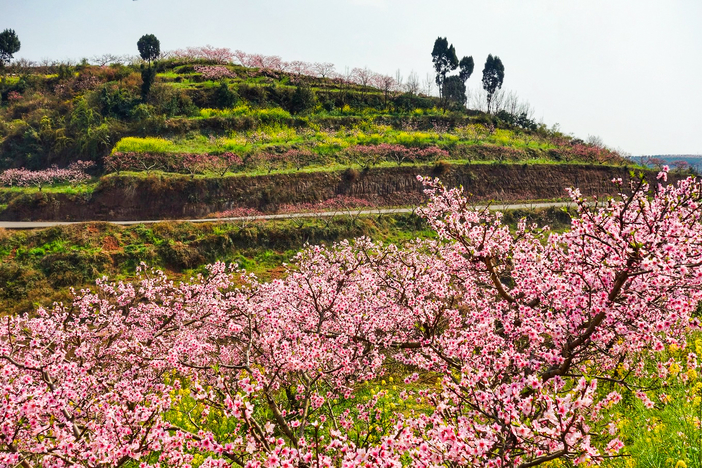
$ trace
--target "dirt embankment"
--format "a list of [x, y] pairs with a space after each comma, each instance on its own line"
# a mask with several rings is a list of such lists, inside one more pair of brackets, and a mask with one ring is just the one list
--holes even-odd
[[74, 195], [45, 193], [25, 194], [3, 201], [9, 205], [0, 214], [0, 220], [13, 221], [33, 221], [132, 220], [193, 218], [204, 217], [209, 214], [244, 207], [274, 212], [279, 206], [318, 202], [341, 196], [363, 199], [379, 205], [405, 205], [423, 201], [422, 185], [416, 179], [417, 175], [438, 177], [448, 186], [463, 185], [476, 201], [511, 201], [561, 198], [566, 196], [565, 187], [579, 187], [585, 196], [611, 194], [614, 188], [610, 181], [614, 177], [629, 178], [629, 169], [622, 167], [574, 165], [536, 165], [494, 164], [489, 165], [438, 165], [434, 167], [415, 167], [379, 168], [362, 171], [349, 170], [338, 172], [301, 173], [252, 177], [228, 177], [220, 179], [191, 178], [187, 176], [145, 177], [110, 176], [102, 179], [95, 191], [88, 195]]

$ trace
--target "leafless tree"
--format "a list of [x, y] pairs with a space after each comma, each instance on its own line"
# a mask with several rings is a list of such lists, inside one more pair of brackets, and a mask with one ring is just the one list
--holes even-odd
[[419, 78], [416, 72], [413, 70], [409, 74], [405, 83], [404, 88], [405, 92], [415, 95], [419, 93], [421, 87]]
[[322, 78], [326, 78], [331, 76], [335, 70], [335, 64], [328, 62], [317, 62], [312, 65], [312, 68], [317, 75]]
[[487, 94], [482, 87], [478, 87], [474, 89], [469, 89], [467, 92], [468, 100], [468, 107], [479, 111], [486, 112], [487, 110]]
[[375, 73], [366, 67], [362, 68], [354, 68], [351, 73], [352, 73], [352, 77], [354, 82], [359, 85], [364, 86], [369, 86], [374, 77]]
[[378, 88], [382, 90], [384, 94], [384, 104], [386, 107], [391, 92], [396, 88], [396, 81], [394, 77], [387, 75], [377, 74], [374, 78], [374, 85]]
[[430, 96], [433, 94], [434, 84], [434, 79], [428, 72], [423, 82], [423, 87], [422, 91], [426, 96]]
[[104, 66], [123, 62], [123, 56], [119, 56], [114, 54], [108, 54], [96, 55], [89, 59], [90, 63], [100, 66]]
[[[493, 110], [493, 113], [496, 114], [503, 109], [505, 104], [506, 96], [505, 90], [499, 89], [494, 92], [490, 104]], [[486, 104], [487, 102], [487, 92], [486, 94]]]
[[502, 111], [505, 111], [515, 116], [519, 116], [523, 114], [529, 119], [533, 119], [533, 110], [528, 102], [520, 100], [518, 96], [514, 91], [498, 90], [493, 98], [495, 113]]
[[397, 69], [395, 73], [394, 80], [395, 80], [393, 92], [394, 91], [400, 92], [403, 88], [404, 78], [400, 69]]
[[18, 73], [23, 71], [27, 71], [31, 68], [37, 67], [37, 63], [32, 61], [25, 58], [17, 58], [12, 63], [9, 68], [12, 73]]
[[588, 135], [586, 142], [587, 144], [601, 148], [605, 147], [603, 140], [598, 136], [594, 135]]

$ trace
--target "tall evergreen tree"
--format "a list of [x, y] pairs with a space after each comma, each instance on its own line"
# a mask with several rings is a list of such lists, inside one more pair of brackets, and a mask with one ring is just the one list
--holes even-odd
[[6, 29], [0, 35], [0, 67], [4, 67], [13, 57], [14, 54], [20, 50], [21, 44], [14, 30]]
[[160, 54], [160, 42], [155, 35], [151, 34], [147, 34], [142, 36], [137, 43], [137, 45], [141, 58], [149, 63], [149, 67], [152, 61], [156, 59]]
[[492, 100], [496, 91], [501, 88], [504, 80], [504, 67], [500, 58], [496, 56], [494, 57], [490, 54], [487, 59], [483, 71], [483, 76], [482, 81], [484, 90], [487, 92], [487, 110], [490, 114]]
[[464, 107], [467, 100], [466, 91], [466, 85], [459, 75], [447, 76], [444, 83], [442, 92], [447, 105], [446, 107]]
[[458, 67], [459, 63], [454, 46], [448, 44], [447, 38], [438, 37], [435, 42], [432, 53], [432, 59], [436, 75], [435, 81], [439, 89], [442, 96], [443, 96], [443, 89], [447, 74], [453, 71]]
[[2, 83], [5, 84], [5, 65], [10, 62], [14, 54], [20, 50], [20, 46], [21, 44], [14, 30], [6, 29], [0, 35], [0, 70], [2, 73]]
[[142, 81], [141, 94], [143, 102], [147, 100], [152, 86], [155, 81], [156, 71], [151, 66], [151, 62], [156, 59], [157, 59], [160, 54], [160, 41], [152, 34], [146, 34], [141, 37], [137, 43], [138, 50], [142, 59], [148, 62], [148, 68], [144, 68], [143, 64], [141, 65], [142, 69], [141, 71]]
[[469, 57], [464, 57], [460, 60], [459, 65], [459, 76], [460, 80], [464, 83], [469, 79], [472, 74], [474, 70], [474, 61], [472, 56], [467, 56]]

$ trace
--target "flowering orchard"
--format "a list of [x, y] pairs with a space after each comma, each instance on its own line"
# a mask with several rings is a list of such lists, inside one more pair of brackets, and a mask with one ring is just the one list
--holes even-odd
[[43, 186], [65, 183], [69, 183], [73, 185], [89, 180], [90, 176], [84, 171], [96, 165], [93, 161], [82, 161], [80, 160], [73, 163], [66, 168], [60, 168], [53, 166], [49, 169], [33, 171], [24, 168], [14, 169], [8, 169], [0, 173], [0, 185], [9, 186], [16, 186], [20, 187], [35, 186], [41, 190]]
[[436, 161], [443, 158], [448, 160], [450, 157], [449, 153], [445, 150], [435, 146], [430, 146], [422, 148], [404, 146], [395, 144], [382, 143], [375, 145], [356, 145], [346, 148], [344, 152], [348, 159], [356, 163], [365, 168], [378, 164], [383, 161], [393, 161], [399, 166], [404, 162], [408, 162], [415, 163], [419, 162]]
[[192, 174], [211, 173], [222, 177], [228, 172], [233, 171], [241, 167], [243, 163], [242, 159], [236, 154], [229, 152], [218, 154], [196, 153], [148, 153], [126, 152], [115, 152], [104, 157], [105, 168], [109, 171], [119, 172], [133, 170], [150, 172], [154, 170], [159, 170], [169, 172], [187, 173]]
[[[555, 233], [522, 224], [512, 233], [498, 215], [471, 208], [460, 189], [446, 189], [435, 181], [424, 181], [432, 200], [421, 212], [439, 235], [436, 240], [417, 240], [402, 247], [379, 245], [362, 238], [330, 248], [311, 247], [300, 253], [286, 278], [267, 283], [219, 264], [209, 266], [209, 275], [176, 285], [159, 272], [144, 270], [137, 285], [99, 281], [96, 292], [79, 291], [73, 304], [2, 319], [0, 346], [0, 466], [183, 466], [309, 467], [316, 466], [516, 466], [525, 468], [560, 458], [582, 465], [618, 454], [623, 445], [608, 411], [629, 391], [649, 405], [646, 386], [666, 377], [672, 365], [695, 367], [698, 358], [685, 342], [686, 331], [698, 322], [691, 316], [702, 296], [702, 185], [692, 178], [652, 189], [642, 180], [616, 198], [592, 207], [574, 189], [570, 192], [579, 212], [568, 233]], [[368, 392], [366, 382], [393, 377], [384, 374], [403, 365], [407, 376], [399, 388]], [[672, 345], [681, 350], [679, 361], [650, 366]]]
[[332, 79], [340, 83], [354, 84], [374, 87], [384, 92], [387, 97], [390, 92], [408, 91], [412, 85], [398, 82], [395, 78], [375, 72], [366, 68], [354, 68], [343, 75], [335, 71], [335, 64], [327, 62], [284, 61], [280, 56], [249, 53], [239, 50], [232, 51], [227, 48], [218, 48], [207, 45], [203, 47], [191, 47], [165, 52], [160, 58], [190, 61], [205, 61], [219, 64], [219, 66], [196, 66], [195, 71], [202, 74], [207, 79], [216, 81], [225, 78], [232, 78], [236, 76], [223, 65], [234, 63], [244, 67], [288, 73], [298, 76], [307, 76]]
[[202, 65], [196, 65], [194, 68], [195, 71], [199, 73], [207, 80], [216, 81], [220, 81], [226, 78], [233, 78], [237, 75], [226, 67], [221, 65], [208, 66]]
[[[230, 172], [259, 168], [270, 173], [274, 170], [293, 168], [298, 171], [304, 167], [317, 164], [322, 165], [329, 162], [324, 156], [308, 148], [290, 148], [282, 152], [261, 150], [253, 151], [241, 157], [231, 152], [225, 152], [216, 154], [202, 153], [173, 153], [118, 151], [104, 157], [105, 168], [111, 172], [132, 171], [143, 171], [150, 172], [154, 170], [169, 172], [197, 174], [213, 174], [221, 177]], [[352, 145], [339, 152], [339, 159], [346, 163], [354, 163], [367, 168], [385, 161], [394, 161], [399, 167], [404, 163], [412, 163], [436, 161], [440, 159], [451, 159], [448, 151], [435, 146], [419, 148], [393, 144], [382, 143], [377, 145]]]

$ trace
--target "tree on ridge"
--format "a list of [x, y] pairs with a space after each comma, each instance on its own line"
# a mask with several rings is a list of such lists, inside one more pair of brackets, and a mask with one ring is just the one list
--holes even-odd
[[489, 53], [483, 71], [483, 79], [482, 77], [483, 88], [487, 93], [487, 110], [490, 114], [492, 100], [496, 91], [501, 88], [504, 80], [504, 67], [498, 55], [494, 57]]

